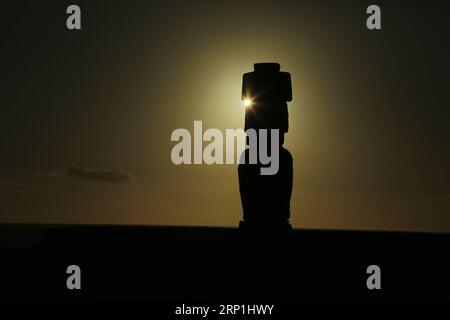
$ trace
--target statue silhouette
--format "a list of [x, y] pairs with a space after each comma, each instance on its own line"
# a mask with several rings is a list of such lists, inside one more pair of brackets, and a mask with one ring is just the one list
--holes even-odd
[[[258, 132], [259, 129], [279, 129], [279, 147], [278, 151], [279, 157], [279, 171], [273, 175], [261, 175], [260, 168], [266, 166], [259, 161], [255, 164], [249, 163], [249, 149], [244, 151], [245, 162], [240, 164], [238, 168], [239, 186], [243, 212], [243, 219], [240, 223], [240, 228], [273, 229], [292, 229], [289, 223], [290, 215], [290, 200], [292, 192], [293, 170], [293, 159], [289, 151], [282, 147], [285, 135], [288, 131], [288, 117], [287, 102], [292, 100], [291, 78], [289, 73], [280, 71], [280, 65], [276, 63], [255, 63], [253, 72], [245, 73], [243, 77], [242, 100], [251, 100], [251, 105], [246, 109], [245, 120], [245, 130], [254, 129]], [[267, 150], [271, 151], [270, 137], [267, 141]], [[258, 147], [260, 142], [259, 134], [257, 134]]]

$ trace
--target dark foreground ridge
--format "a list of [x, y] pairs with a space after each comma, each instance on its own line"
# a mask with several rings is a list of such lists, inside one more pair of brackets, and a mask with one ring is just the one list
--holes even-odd
[[[295, 230], [286, 234], [254, 234], [231, 228], [195, 227], [83, 226], [28, 225], [2, 224], [0, 228], [1, 280], [1, 296], [12, 298], [135, 298], [168, 299], [225, 299], [248, 298], [252, 299], [343, 298], [373, 299], [384, 298], [450, 298], [450, 262], [448, 258], [450, 235], [413, 233], [311, 230]], [[67, 266], [77, 264], [82, 271], [82, 291], [66, 289]], [[367, 275], [366, 268], [373, 263], [381, 268], [381, 290], [368, 290], [366, 286]]]

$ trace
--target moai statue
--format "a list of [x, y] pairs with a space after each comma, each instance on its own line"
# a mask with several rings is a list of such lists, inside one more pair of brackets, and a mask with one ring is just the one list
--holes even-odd
[[[270, 134], [273, 129], [279, 130], [279, 146], [277, 150], [279, 158], [279, 165], [278, 172], [273, 175], [262, 175], [260, 168], [268, 165], [261, 164], [259, 157], [256, 164], [249, 163], [249, 148], [244, 152], [245, 162], [239, 165], [238, 170], [240, 193], [243, 210], [243, 219], [240, 223], [240, 229], [257, 229], [264, 228], [281, 230], [286, 229], [290, 230], [290, 200], [292, 191], [293, 171], [293, 160], [290, 152], [283, 147], [285, 135], [288, 131], [288, 117], [287, 102], [292, 100], [291, 78], [289, 73], [280, 71], [280, 65], [276, 63], [255, 63], [253, 72], [245, 73], [243, 77], [242, 98], [246, 106], [245, 123], [245, 130], [253, 129], [257, 132], [261, 129], [267, 129], [267, 139], [261, 142], [267, 141], [267, 151], [271, 150]], [[258, 149], [260, 148], [260, 135], [257, 133]], [[246, 141], [249, 143], [249, 136]]]

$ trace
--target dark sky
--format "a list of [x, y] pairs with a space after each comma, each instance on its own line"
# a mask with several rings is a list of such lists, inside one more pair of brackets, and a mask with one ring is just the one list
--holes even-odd
[[[450, 43], [450, 5], [444, 1], [256, 1], [236, 0], [216, 1], [56, 1], [8, 1], [2, 4], [0, 55], [1, 78], [0, 155], [0, 222], [164, 224], [236, 226], [241, 216], [236, 166], [175, 166], [170, 159], [170, 133], [177, 128], [193, 129], [193, 120], [202, 120], [205, 128], [243, 128], [244, 112], [240, 99], [242, 74], [252, 70], [254, 62], [275, 61], [292, 75], [294, 100], [289, 104], [290, 128], [285, 145], [294, 156], [294, 190], [291, 204], [293, 227], [389, 230], [450, 231], [450, 98]], [[365, 26], [367, 6], [374, 3], [382, 8], [382, 31], [368, 31]], [[82, 31], [66, 30], [66, 6], [77, 3], [82, 9]]]

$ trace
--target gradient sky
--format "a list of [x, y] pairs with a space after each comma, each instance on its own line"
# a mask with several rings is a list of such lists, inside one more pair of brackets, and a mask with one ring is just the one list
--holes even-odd
[[[292, 225], [297, 228], [318, 228], [434, 231], [450, 232], [450, 100], [449, 95], [450, 47], [449, 4], [443, 1], [375, 1], [382, 9], [382, 30], [373, 32], [365, 28], [367, 1], [206, 1], [11, 1], [3, 6], [0, 51], [1, 80], [0, 153], [0, 222], [138, 224], [237, 226], [242, 214], [238, 189], [237, 166], [175, 166], [170, 160], [171, 132], [177, 128], [193, 129], [193, 120], [202, 120], [205, 128], [243, 128], [244, 110], [240, 101], [242, 74], [252, 70], [254, 62], [280, 62], [282, 70], [292, 73], [293, 101], [289, 104], [290, 128], [285, 145], [294, 156], [294, 187], [291, 205]], [[68, 31], [65, 26], [67, 5], [79, 4], [82, 10], [82, 31]], [[89, 175], [67, 174], [73, 166]]]

